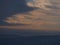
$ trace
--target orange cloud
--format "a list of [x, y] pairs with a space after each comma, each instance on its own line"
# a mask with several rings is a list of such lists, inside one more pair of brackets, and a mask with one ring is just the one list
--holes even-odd
[[52, 15], [48, 15], [45, 13], [43, 12], [45, 11], [33, 10], [35, 11], [28, 12], [25, 14], [26, 13], [22, 14], [18, 14], [11, 16], [13, 17], [8, 17], [7, 20], [4, 20], [5, 22], [10, 23], [23, 24], [28, 24], [28, 26], [22, 26], [22, 28], [23, 28], [26, 29], [24, 28], [29, 29], [40, 29], [38, 30], [42, 29], [40, 30], [45, 29], [49, 29], [53, 30], [56, 29], [60, 29], [60, 16], [59, 15], [57, 16], [53, 16], [53, 13]]

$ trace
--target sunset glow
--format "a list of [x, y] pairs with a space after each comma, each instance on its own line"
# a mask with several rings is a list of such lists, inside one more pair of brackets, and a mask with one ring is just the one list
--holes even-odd
[[[12, 24], [12, 23], [17, 24], [24, 24], [28, 26], [25, 26], [25, 27], [29, 26], [28, 27], [28, 28], [41, 30], [42, 29], [46, 30], [45, 29], [51, 30], [49, 29], [53, 30], [57, 30], [55, 29], [59, 30], [60, 28], [60, 15], [56, 16], [58, 15], [53, 16], [52, 14], [49, 15], [45, 13], [41, 12], [37, 10], [31, 12], [29, 12], [26, 14], [18, 14], [11, 16], [13, 17], [8, 17], [7, 20], [3, 20], [6, 22]], [[25, 29], [24, 26], [23, 27]], [[29, 25], [27, 25], [27, 24], [28, 24]], [[20, 25], [20, 27], [21, 27], [21, 26]], [[31, 26], [31, 27], [30, 28], [30, 26]]]

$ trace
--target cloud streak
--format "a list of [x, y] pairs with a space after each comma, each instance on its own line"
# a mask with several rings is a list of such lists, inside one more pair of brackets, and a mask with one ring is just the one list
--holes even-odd
[[[59, 12], [60, 12], [60, 9], [58, 8], [57, 10], [54, 6], [59, 7], [59, 6], [57, 6], [57, 2], [53, 2], [53, 3], [51, 2], [54, 6], [51, 6], [50, 9], [52, 9], [52, 10], [42, 10], [42, 9], [37, 9], [37, 10], [34, 10], [30, 12], [24, 13], [23, 14], [17, 14], [10, 17], [7, 17], [6, 20], [4, 20], [6, 22], [11, 24], [24, 24], [28, 26], [22, 26], [24, 28], [25, 27], [26, 30], [28, 28], [28, 29], [33, 29], [34, 30], [34, 29], [38, 29], [41, 30], [41, 29], [44, 29], [44, 30], [46, 29], [49, 30], [50, 29], [50, 30], [57, 30], [57, 29], [60, 30], [60, 13]], [[34, 7], [33, 4], [30, 2], [27, 3], [27, 5], [31, 6], [31, 7]], [[54, 8], [52, 9], [51, 7], [54, 7]], [[42, 5], [45, 6], [45, 5]], [[53, 9], [55, 9], [53, 10]], [[26, 27], [28, 27], [26, 28]], [[49, 2], [49, 1], [48, 1]], [[55, 4], [56, 3], [56, 4]]]
[[[27, 13], [24, 13], [24, 14], [16, 14], [16, 15], [14, 15], [12, 17], [8, 17], [6, 20], [4, 20], [5, 22], [12, 24], [13, 22], [14, 24], [24, 24], [27, 25], [26, 27], [28, 26], [28, 27], [30, 27], [31, 29], [39, 29], [39, 30], [44, 28], [44, 29], [59, 29], [60, 28], [60, 18], [59, 17], [60, 17], [60, 15], [57, 15], [57, 16], [55, 15], [54, 17], [53, 14], [52, 15], [48, 15], [46, 13], [43, 13], [43, 11], [35, 10]], [[23, 25], [22, 27], [24, 27]], [[27, 24], [28, 24], [28, 25]]]

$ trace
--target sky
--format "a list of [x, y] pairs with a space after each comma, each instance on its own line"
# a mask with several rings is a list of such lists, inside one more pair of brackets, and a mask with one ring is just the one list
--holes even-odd
[[[24, 13], [20, 13], [12, 15], [13, 16], [6, 17], [5, 21], [4, 19], [3, 21], [10, 24], [20, 24], [24, 24], [22, 25], [23, 26], [19, 25], [20, 28], [19, 29], [22, 27], [22, 30], [23, 29], [27, 29], [40, 30], [60, 30], [60, 12], [59, 14], [60, 10], [60, 6], [59, 8], [60, 4], [59, 6], [60, 3], [58, 1], [54, 2], [54, 1], [49, 4], [53, 4], [51, 5], [44, 5], [42, 1], [41, 6], [43, 7], [40, 8], [38, 7], [39, 5], [38, 6], [36, 5], [38, 8], [39, 9], [35, 9], [35, 10]], [[26, 4], [31, 7], [32, 4], [29, 2]], [[18, 28], [17, 27], [19, 26], [16, 27], [14, 28]], [[46, 3], [45, 1], [44, 3]], [[39, 2], [38, 4], [40, 4]], [[33, 5], [32, 7], [34, 7]], [[31, 1], [32, 0], [30, 0], [30, 1]], [[35, 2], [36, 2], [36, 1], [35, 0]], [[29, 4], [28, 5], [28, 3], [29, 3]], [[31, 4], [31, 5], [30, 6], [30, 4]], [[3, 26], [2, 25], [2, 27], [3, 27]]]

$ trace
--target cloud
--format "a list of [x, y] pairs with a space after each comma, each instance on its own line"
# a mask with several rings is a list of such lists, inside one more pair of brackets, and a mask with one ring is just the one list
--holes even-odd
[[[25, 26], [25, 27], [28, 27], [29, 29], [31, 28], [31, 29], [39, 29], [40, 30], [40, 29], [59, 29], [60, 28], [60, 15], [55, 15], [54, 17], [53, 14], [50, 15], [48, 15], [42, 11], [44, 11], [34, 10], [35, 11], [28, 12], [23, 14], [17, 14], [12, 16], [12, 17], [8, 17], [6, 20], [4, 20], [6, 22], [11, 24], [14, 23], [14, 24], [24, 24], [28, 26]], [[23, 25], [22, 27], [24, 27]], [[27, 24], [28, 24], [28, 25]], [[29, 28], [30, 27], [30, 28]]]
[[[38, 2], [36, 1], [33, 2], [33, 0], [32, 1], [27, 1], [27, 4], [28, 6], [33, 7], [35, 6], [35, 7], [40, 7], [40, 9], [34, 10], [30, 12], [24, 13], [23, 14], [17, 14], [10, 17], [7, 17], [6, 20], [4, 20], [6, 22], [11, 24], [24, 24], [28, 26], [21, 26], [26, 28], [26, 27], [30, 29], [39, 29], [40, 30], [40, 29], [44, 29], [45, 30], [45, 29], [51, 29], [52, 31], [53, 29], [56, 30], [56, 29], [60, 29], [60, 9], [58, 8], [57, 10], [55, 7], [59, 7], [59, 6], [57, 6], [57, 4], [58, 2], [57, 1], [51, 1], [51, 2], [47, 0], [46, 0], [46, 2], [45, 2], [45, 0], [42, 0], [42, 1], [41, 0], [38, 0]], [[51, 10], [44, 10], [41, 8], [48, 9], [48, 8], [46, 8], [46, 4], [48, 4], [48, 6], [51, 6], [49, 7]], [[54, 7], [53, 9], [51, 7]], [[41, 2], [41, 3], [40, 3]], [[46, 2], [47, 2], [47, 3]], [[53, 10], [54, 9], [54, 10]]]
[[32, 2], [27, 2], [27, 5], [31, 7], [35, 7], [34, 6]]
[[36, 7], [46, 10], [51, 10], [51, 8], [48, 8], [54, 5], [48, 0], [30, 0], [32, 1], [27, 1], [27, 5], [31, 7]]

